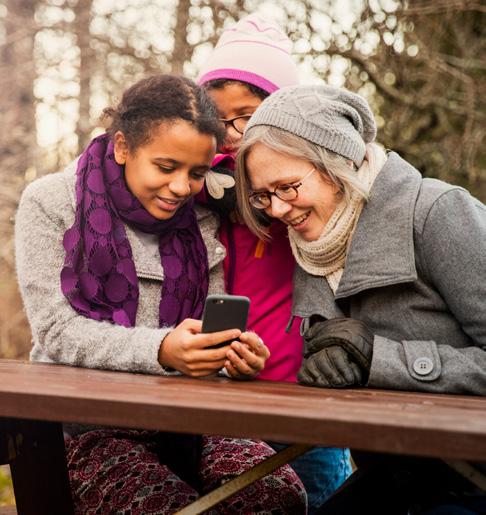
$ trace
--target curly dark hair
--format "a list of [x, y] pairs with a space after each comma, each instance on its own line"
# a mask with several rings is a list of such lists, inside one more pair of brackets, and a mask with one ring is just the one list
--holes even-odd
[[247, 88], [250, 92], [262, 100], [263, 100], [271, 94], [259, 87], [249, 83], [237, 80], [231, 79], [215, 79], [207, 82], [203, 86], [206, 90], [217, 89], [222, 89], [227, 84], [235, 83], [240, 84]]
[[167, 74], [161, 74], [142, 79], [125, 91], [119, 104], [114, 108], [108, 107], [103, 110], [102, 119], [112, 119], [107, 131], [112, 139], [117, 131], [121, 131], [124, 135], [129, 148], [132, 152], [150, 141], [153, 129], [164, 122], [171, 122], [179, 120], [185, 120], [192, 124], [200, 133], [211, 135], [216, 138], [218, 146], [223, 143], [225, 136], [224, 127], [219, 120], [217, 108], [204, 89], [185, 77]]

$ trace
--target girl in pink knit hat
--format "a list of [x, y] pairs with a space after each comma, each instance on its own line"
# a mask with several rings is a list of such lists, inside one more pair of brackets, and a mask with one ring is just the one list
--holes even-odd
[[[266, 220], [271, 240], [265, 242], [257, 238], [240, 219], [236, 211], [236, 199], [234, 189], [234, 159], [240, 145], [245, 126], [253, 113], [264, 99], [279, 88], [299, 83], [297, 69], [291, 54], [291, 42], [285, 33], [277, 26], [253, 14], [246, 17], [224, 31], [212, 53], [203, 66], [199, 78], [199, 84], [204, 85], [215, 102], [226, 128], [226, 139], [214, 161], [212, 171], [206, 176], [205, 197], [202, 201], [219, 213], [222, 219], [220, 238], [227, 252], [224, 264], [227, 293], [248, 296], [251, 300], [248, 326], [263, 339], [271, 353], [264, 370], [259, 373], [258, 379], [294, 382], [302, 360], [302, 342], [297, 321], [291, 321], [292, 279], [295, 266], [285, 226], [277, 221]], [[350, 474], [349, 451], [335, 448], [316, 448], [291, 463], [307, 488], [309, 500], [309, 513], [313, 513]], [[230, 375], [237, 376], [238, 372], [229, 361], [225, 365]], [[238, 369], [250, 366], [242, 360]], [[242, 359], [235, 354], [231, 360]], [[283, 446], [272, 444], [277, 450]]]

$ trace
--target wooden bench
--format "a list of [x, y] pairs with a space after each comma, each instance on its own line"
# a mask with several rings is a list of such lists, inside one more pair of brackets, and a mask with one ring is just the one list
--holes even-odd
[[486, 460], [486, 398], [362, 389], [356, 390], [339, 390], [310, 388], [292, 384], [260, 381], [240, 382], [217, 378], [199, 380], [183, 377], [152, 376], [5, 360], [0, 360], [0, 463], [10, 463], [18, 512], [22, 515], [68, 515], [72, 510], [66, 467], [61, 422], [72, 422], [120, 427], [133, 427], [166, 431], [248, 437], [284, 442], [343, 447], [381, 453], [443, 458], [449, 460]]

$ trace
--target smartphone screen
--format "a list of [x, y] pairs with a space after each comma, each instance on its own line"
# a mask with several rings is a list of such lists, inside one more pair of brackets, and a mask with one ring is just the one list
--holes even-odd
[[[250, 302], [249, 297], [229, 295], [209, 295], [206, 300], [204, 310], [202, 324], [202, 333], [208, 333], [231, 329], [240, 329], [243, 333], [246, 329]], [[217, 345], [217, 347], [223, 346], [231, 343], [228, 341]]]

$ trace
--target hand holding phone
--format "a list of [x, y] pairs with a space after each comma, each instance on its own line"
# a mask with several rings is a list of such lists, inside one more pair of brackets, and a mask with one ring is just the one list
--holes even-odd
[[247, 297], [228, 295], [209, 295], [206, 301], [203, 317], [203, 334], [228, 329], [240, 329], [242, 333], [238, 340], [228, 340], [212, 348], [218, 348], [230, 344], [231, 348], [226, 353], [227, 359], [224, 365], [229, 375], [235, 379], [252, 378], [262, 370], [270, 354], [269, 350], [255, 333], [245, 332], [247, 323], [250, 302]]
[[[202, 333], [211, 333], [231, 329], [238, 329], [242, 332], [246, 331], [247, 322], [250, 303], [249, 297], [229, 295], [209, 295], [206, 300], [203, 314], [202, 329]], [[232, 340], [228, 340], [219, 344], [214, 347], [222, 347], [230, 344]]]
[[158, 359], [160, 365], [174, 369], [193, 377], [200, 377], [213, 374], [224, 367], [224, 363], [227, 359], [228, 347], [219, 348], [215, 346], [225, 341], [234, 342], [241, 334], [241, 330], [233, 329], [205, 334], [202, 333], [202, 321], [192, 319], [185, 319], [164, 337], [159, 348]]

